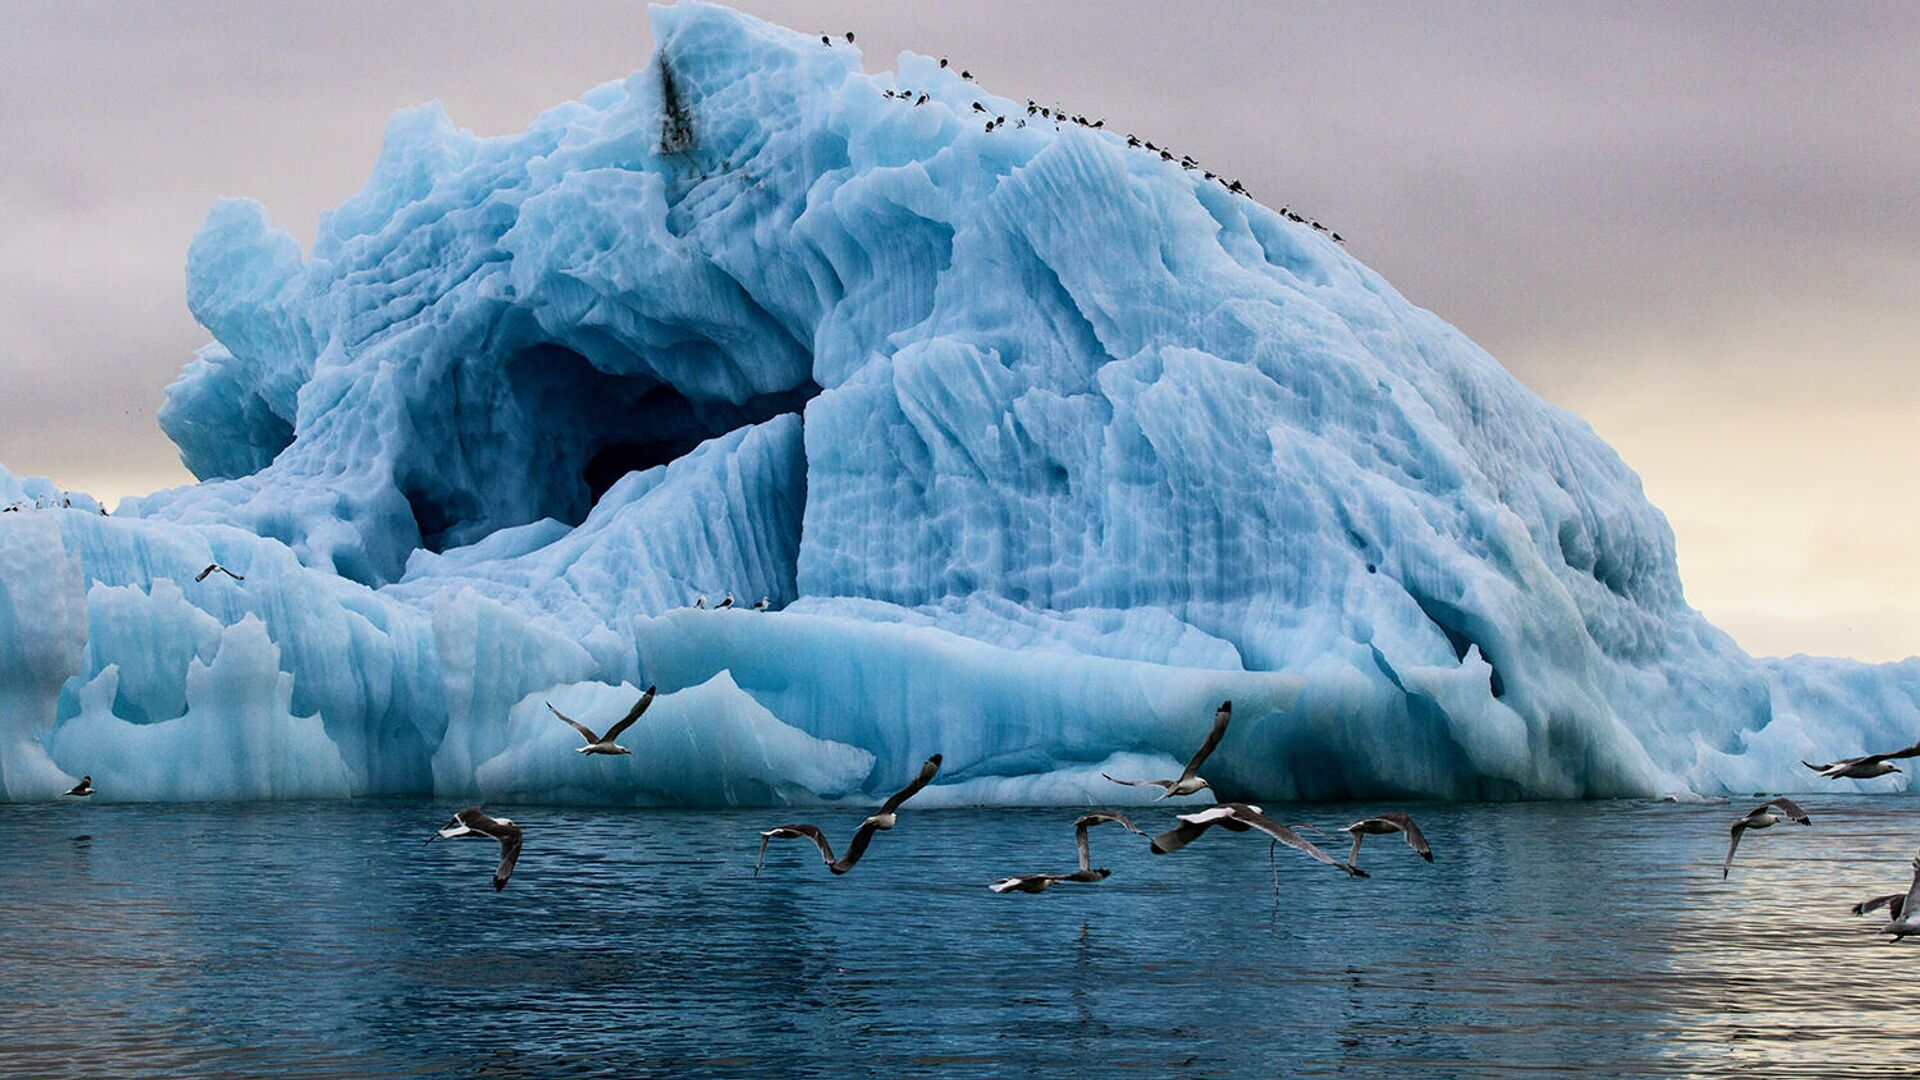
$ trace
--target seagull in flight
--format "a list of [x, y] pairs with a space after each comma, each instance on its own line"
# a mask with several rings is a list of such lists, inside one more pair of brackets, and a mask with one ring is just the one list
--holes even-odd
[[500, 844], [501, 858], [492, 880], [496, 891], [503, 889], [512, 873], [522, 848], [522, 829], [508, 818], [492, 818], [476, 806], [459, 811], [440, 829], [427, 839], [427, 843], [440, 838], [484, 837], [495, 840]]
[[843, 853], [836, 859], [829, 842], [818, 827], [808, 823], [795, 823], [780, 825], [761, 832], [761, 842], [755, 866], [755, 876], [759, 873], [768, 843], [771, 839], [805, 838], [813, 841], [819, 849], [825, 863], [835, 876], [848, 872], [864, 854], [876, 830], [891, 830], [897, 822], [896, 810], [930, 783], [940, 768], [942, 755], [936, 753], [927, 760], [916, 777], [884, 802], [878, 811], [864, 820], [857, 829]]
[[1219, 705], [1211, 730], [1203, 743], [1187, 764], [1179, 778], [1172, 780], [1122, 780], [1103, 773], [1103, 777], [1113, 782], [1130, 786], [1154, 786], [1164, 789], [1160, 798], [1177, 795], [1188, 795], [1210, 787], [1210, 782], [1198, 775], [1198, 770], [1224, 736], [1231, 718], [1232, 702], [1228, 700]]
[[626, 715], [601, 737], [583, 724], [562, 713], [548, 702], [547, 707], [557, 717], [578, 732], [586, 741], [586, 745], [576, 748], [577, 754], [626, 755], [631, 753], [630, 749], [617, 745], [616, 739], [636, 722], [652, 703], [656, 695], [656, 687], [651, 684]]
[[1898, 767], [1891, 764], [1892, 760], [1911, 758], [1920, 754], [1920, 742], [1902, 749], [1882, 754], [1873, 754], [1837, 760], [1826, 764], [1816, 764], [1804, 761], [1803, 765], [1817, 772], [1824, 778], [1833, 779], [1846, 778], [1867, 779], [1903, 771]]
[[1733, 824], [1731, 828], [1731, 842], [1723, 867], [1723, 881], [1727, 878], [1732, 860], [1745, 831], [1749, 829], [1763, 829], [1787, 821], [1804, 826], [1810, 825], [1810, 819], [1803, 810], [1787, 798], [1779, 797], [1761, 805]]
[[1883, 906], [1888, 909], [1889, 920], [1879, 931], [1892, 935], [1888, 943], [1893, 943], [1906, 936], [1920, 933], [1920, 892], [1920, 857], [1913, 860], [1914, 878], [1906, 893], [1881, 896], [1854, 905], [1852, 909], [1855, 914], [1864, 914]]
[[90, 775], [84, 775], [77, 785], [62, 793], [62, 797], [76, 797], [83, 798], [92, 796], [96, 790], [93, 786]]
[[1187, 845], [1216, 825], [1235, 832], [1256, 830], [1269, 836], [1276, 846], [1286, 844], [1325, 864], [1336, 867], [1354, 877], [1369, 877], [1367, 873], [1350, 864], [1338, 861], [1298, 834], [1293, 828], [1265, 816], [1260, 807], [1246, 804], [1230, 803], [1211, 807], [1193, 814], [1180, 815], [1175, 828], [1152, 838], [1150, 847], [1154, 854], [1169, 854]]
[[1147, 835], [1125, 816], [1116, 812], [1102, 811], [1083, 815], [1074, 822], [1080, 869], [1070, 874], [1044, 873], [1012, 876], [995, 881], [987, 887], [995, 893], [1019, 892], [1033, 894], [1043, 892], [1060, 882], [1074, 882], [1091, 883], [1103, 880], [1112, 874], [1109, 868], [1092, 868], [1087, 830], [1091, 826], [1109, 822], [1119, 823], [1134, 834]]
[[1343, 829], [1352, 836], [1352, 846], [1348, 860], [1349, 865], [1357, 865], [1357, 858], [1364, 836], [1403, 833], [1409, 846], [1424, 859], [1431, 863], [1433, 859], [1428, 843], [1418, 826], [1408, 814], [1397, 812], [1389, 812], [1355, 822]]
[[224, 574], [236, 581], [245, 581], [244, 577], [217, 563], [211, 563], [202, 569], [193, 580], [197, 583], [202, 582], [211, 575], [217, 572]]

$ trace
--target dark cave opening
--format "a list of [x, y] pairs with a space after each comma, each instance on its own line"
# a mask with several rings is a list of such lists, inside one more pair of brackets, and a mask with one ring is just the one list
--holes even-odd
[[[423, 548], [437, 553], [475, 543], [493, 532], [547, 518], [578, 526], [613, 486], [634, 472], [671, 464], [709, 440], [802, 409], [820, 390], [810, 379], [791, 389], [736, 402], [722, 398], [695, 398], [662, 381], [635, 357], [633, 374], [604, 371], [575, 350], [548, 343], [521, 349], [494, 372], [504, 373], [504, 384], [478, 381], [448, 391], [490, 403], [486, 409], [467, 412], [456, 434], [395, 478], [412, 513]], [[728, 361], [711, 342], [694, 341], [676, 348], [712, 353], [715, 365]]]

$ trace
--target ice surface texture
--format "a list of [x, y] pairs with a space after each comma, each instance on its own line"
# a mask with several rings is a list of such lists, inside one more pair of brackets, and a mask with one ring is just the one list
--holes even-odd
[[[1481, 350], [1316, 232], [1105, 132], [1044, 122], [919, 55], [868, 76], [858, 51], [693, 1], [653, 11], [657, 52], [646, 69], [543, 114], [520, 136], [478, 139], [429, 104], [396, 115], [365, 189], [325, 217], [308, 254], [248, 200], [216, 204], [189, 252], [188, 303], [214, 337], [171, 388], [160, 421], [202, 483], [129, 501], [114, 518], [68, 509], [0, 517], [0, 780], [9, 799], [43, 798], [88, 771], [106, 798], [300, 797], [351, 792], [623, 803], [783, 803], [887, 793], [937, 749], [948, 800], [1113, 802], [1098, 768], [1172, 768], [1200, 741], [1218, 698], [1236, 700], [1235, 724], [1207, 770], [1223, 795], [1501, 798], [1796, 789], [1813, 782], [1796, 761], [1901, 744], [1920, 731], [1920, 666], [1752, 660], [1684, 602], [1670, 529], [1621, 460], [1580, 420], [1537, 399]], [[650, 681], [664, 694], [629, 740], [632, 758], [581, 758], [541, 702], [561, 697], [602, 726]], [[784, 611], [682, 611], [728, 590]], [[191, 579], [215, 559], [246, 577]], [[983, 132], [975, 100], [1009, 124]]]

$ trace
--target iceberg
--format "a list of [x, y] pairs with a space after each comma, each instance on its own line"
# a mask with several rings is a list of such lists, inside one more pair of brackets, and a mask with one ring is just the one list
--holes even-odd
[[[870, 74], [860, 53], [695, 0], [651, 10], [656, 50], [645, 68], [544, 113], [519, 135], [480, 139], [430, 103], [395, 115], [366, 186], [324, 218], [307, 252], [248, 199], [215, 204], [187, 254], [189, 309], [212, 336], [169, 389], [159, 420], [199, 483], [100, 507], [0, 470], [0, 538], [0, 798], [45, 799], [90, 772], [104, 800], [402, 795], [636, 805], [784, 805], [872, 798], [937, 749], [947, 762], [929, 802], [1128, 802], [1099, 771], [1160, 772], [1186, 759], [1224, 697], [1236, 720], [1207, 771], [1221, 797], [1513, 799], [1806, 790], [1816, 779], [1797, 763], [1908, 743], [1920, 728], [1920, 665], [1749, 657], [1685, 602], [1669, 526], [1630, 468], [1578, 418], [1543, 402], [1440, 317], [1414, 306], [1328, 236], [1101, 130], [1050, 122], [914, 53]], [[601, 724], [650, 682], [662, 693], [622, 759], [579, 758], [546, 700]], [[1010, 122], [983, 131], [974, 103]], [[215, 560], [243, 578], [195, 576]]]

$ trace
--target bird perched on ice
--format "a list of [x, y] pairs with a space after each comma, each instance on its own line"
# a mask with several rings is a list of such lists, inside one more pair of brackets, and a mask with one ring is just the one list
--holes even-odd
[[939, 68], [944, 69], [948, 68], [949, 64], [949, 59], [945, 55], [939, 58], [938, 64]]
[[1909, 935], [1920, 934], [1920, 871], [1920, 857], [1913, 860], [1914, 877], [1907, 892], [1876, 897], [1853, 906], [1852, 911], [1856, 914], [1865, 914], [1881, 907], [1888, 908], [1889, 921], [1878, 931], [1892, 935], [1889, 944]]
[[929, 99], [929, 95], [923, 91], [914, 102], [914, 106], [917, 107], [925, 105]]
[[702, 595], [697, 597], [692, 606], [696, 609], [705, 609], [707, 605], [706, 596]]
[[753, 611], [767, 611], [770, 607], [770, 597], [764, 596], [751, 606]]
[[1101, 776], [1115, 783], [1131, 786], [1154, 786], [1164, 789], [1160, 798], [1176, 795], [1188, 795], [1210, 787], [1210, 782], [1198, 775], [1198, 770], [1223, 738], [1231, 718], [1232, 702], [1228, 700], [1222, 702], [1216, 712], [1211, 730], [1202, 745], [1186, 765], [1179, 778], [1172, 780], [1126, 780], [1115, 778], [1103, 772]]
[[730, 608], [734, 606], [735, 600], [732, 593], [728, 591], [721, 602], [716, 605], [716, 610]]
[[783, 824], [761, 832], [761, 842], [755, 866], [755, 876], [759, 873], [768, 843], [772, 839], [804, 838], [812, 840], [818, 848], [827, 867], [836, 875], [847, 873], [864, 854], [875, 832], [893, 828], [897, 820], [897, 810], [907, 801], [930, 783], [938, 771], [943, 757], [936, 753], [924, 763], [920, 772], [914, 779], [884, 802], [880, 809], [861, 823], [843, 853], [836, 859], [829, 842], [818, 827], [807, 823]]
[[202, 582], [211, 575], [217, 572], [224, 574], [236, 581], [245, 581], [244, 577], [217, 563], [212, 563], [199, 572], [193, 580], [197, 583]]
[[1265, 816], [1260, 807], [1246, 804], [1222, 804], [1192, 814], [1179, 816], [1175, 828], [1152, 838], [1150, 848], [1154, 854], [1169, 854], [1187, 845], [1216, 825], [1235, 832], [1257, 830], [1270, 837], [1276, 850], [1279, 844], [1286, 844], [1325, 864], [1338, 868], [1353, 877], [1370, 876], [1352, 864], [1339, 862], [1286, 825]]
[[1903, 749], [1887, 753], [1866, 755], [1838, 760], [1823, 765], [1802, 761], [1803, 765], [1829, 779], [1847, 778], [1866, 779], [1903, 771], [1889, 762], [1893, 760], [1910, 758], [1920, 754], [1920, 742]]
[[1731, 828], [1731, 842], [1723, 867], [1723, 881], [1729, 874], [1731, 862], [1745, 832], [1750, 829], [1765, 829], [1787, 820], [1803, 826], [1810, 825], [1810, 819], [1805, 812], [1789, 799], [1779, 797], [1768, 801], [1735, 822]]
[[987, 887], [995, 893], [1019, 892], [1033, 894], [1043, 892], [1060, 882], [1094, 883], [1111, 876], [1111, 869], [1091, 867], [1088, 827], [1107, 822], [1119, 823], [1135, 834], [1145, 836], [1144, 832], [1122, 814], [1106, 811], [1084, 814], [1074, 822], [1079, 862], [1078, 870], [1068, 874], [1044, 873], [1012, 876], [995, 881]]
[[832, 46], [832, 40], [823, 30], [819, 36], [823, 46], [830, 47]]
[[503, 889], [512, 873], [522, 848], [523, 829], [509, 819], [490, 817], [477, 806], [458, 811], [450, 821], [427, 839], [428, 843], [440, 838], [486, 837], [500, 843], [501, 858], [492, 880], [496, 891]]
[[847, 43], [851, 44], [855, 42], [855, 33], [851, 31], [847, 31], [844, 36]]
[[593, 755], [626, 755], [632, 752], [627, 748], [617, 745], [616, 739], [636, 722], [651, 704], [655, 697], [655, 686], [650, 685], [626, 715], [608, 730], [604, 736], [599, 736], [586, 726], [562, 713], [548, 702], [547, 707], [557, 717], [578, 732], [586, 741], [586, 745], [575, 749], [577, 753]]
[[73, 787], [62, 793], [62, 797], [76, 797], [83, 798], [92, 796], [95, 792], [90, 775], [83, 775], [81, 781]]
[[1364, 836], [1403, 833], [1409, 846], [1430, 864], [1433, 859], [1428, 843], [1418, 826], [1408, 814], [1397, 812], [1389, 812], [1355, 822], [1343, 829], [1352, 836], [1352, 846], [1348, 860], [1349, 865], [1357, 866], [1357, 858]]

